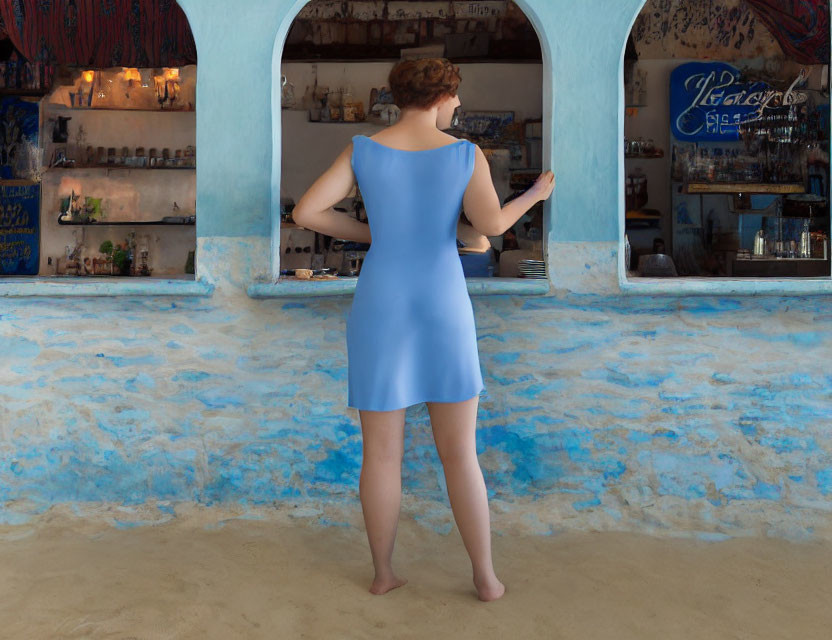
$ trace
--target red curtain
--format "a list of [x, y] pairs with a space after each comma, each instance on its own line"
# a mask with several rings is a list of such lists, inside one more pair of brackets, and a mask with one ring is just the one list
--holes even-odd
[[778, 41], [787, 57], [791, 58], [803, 64], [828, 64], [830, 55], [830, 21], [828, 0], [747, 0], [764, 24]]
[[[5, 30], [15, 46], [27, 60], [97, 67], [118, 66], [179, 66], [196, 62], [196, 49], [186, 16], [174, 0], [0, 0], [0, 14]], [[762, 21], [778, 41], [786, 55], [803, 64], [828, 64], [830, 55], [829, 5], [827, 0], [747, 0]]]
[[0, 0], [0, 17], [5, 31], [18, 51], [29, 61], [41, 61], [45, 63], [97, 67], [123, 66], [144, 67], [179, 66], [196, 63], [196, 47], [185, 14], [174, 0]]

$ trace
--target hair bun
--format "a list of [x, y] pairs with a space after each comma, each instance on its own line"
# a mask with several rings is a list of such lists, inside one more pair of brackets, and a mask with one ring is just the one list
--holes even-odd
[[435, 103], [446, 96], [456, 96], [461, 79], [458, 66], [452, 63], [446, 58], [418, 58], [400, 61], [394, 66], [389, 75], [388, 79], [394, 102], [400, 109], [410, 107], [425, 109], [432, 107]]

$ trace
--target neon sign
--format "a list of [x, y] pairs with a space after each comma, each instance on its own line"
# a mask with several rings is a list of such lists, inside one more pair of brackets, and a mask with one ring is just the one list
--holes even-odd
[[740, 82], [741, 75], [738, 69], [725, 63], [717, 62], [682, 64], [672, 72], [670, 82], [670, 107], [672, 132], [676, 139], [683, 141], [722, 141], [739, 139], [739, 125], [762, 118], [766, 109], [806, 102], [807, 94], [792, 90], [803, 74], [794, 82], [788, 91], [779, 91], [762, 81], [747, 83]]

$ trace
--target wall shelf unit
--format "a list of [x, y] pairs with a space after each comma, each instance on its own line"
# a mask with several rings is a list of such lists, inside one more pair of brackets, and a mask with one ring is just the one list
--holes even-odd
[[94, 169], [117, 170], [139, 170], [143, 171], [154, 170], [185, 170], [196, 171], [196, 166], [150, 166], [146, 167], [119, 165], [118, 164], [110, 165], [58, 165], [47, 168], [49, 171], [54, 170], [69, 170]]
[[185, 222], [165, 222], [160, 220], [144, 221], [133, 221], [93, 222], [71, 221], [61, 221], [59, 218], [58, 222], [60, 225], [77, 226], [191, 226], [195, 225], [195, 221]]

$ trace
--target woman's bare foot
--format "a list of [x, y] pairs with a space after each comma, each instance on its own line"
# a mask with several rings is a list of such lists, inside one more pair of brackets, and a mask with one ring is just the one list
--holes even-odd
[[407, 583], [407, 579], [392, 576], [387, 578], [382, 579], [376, 578], [369, 589], [370, 592], [376, 595], [381, 595], [393, 589], [401, 586]]
[[503, 596], [507, 588], [496, 577], [488, 581], [484, 581], [482, 584], [478, 584], [475, 580], [475, 586], [477, 590], [479, 600], [484, 601], [490, 601], [498, 599]]

